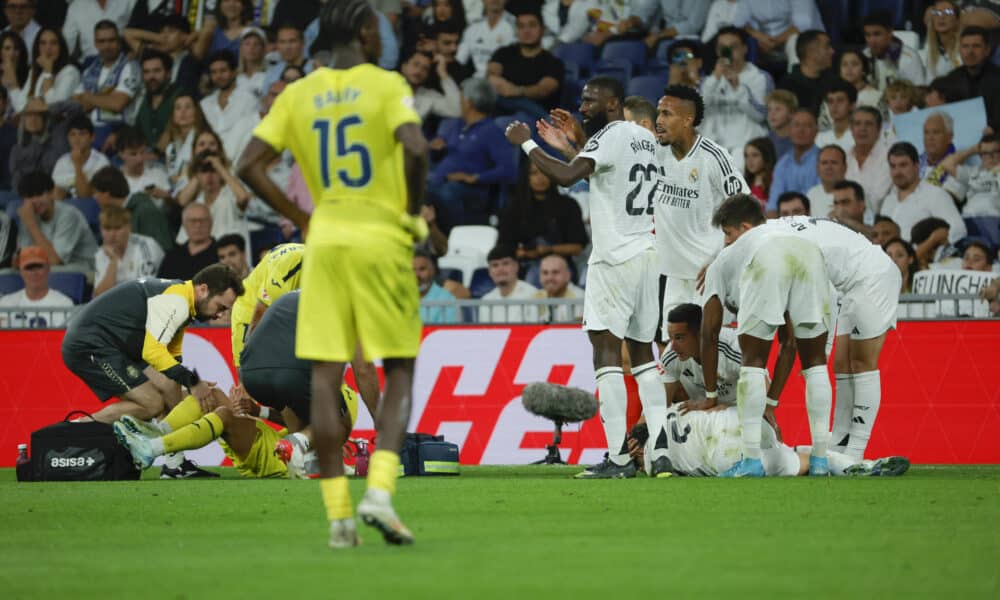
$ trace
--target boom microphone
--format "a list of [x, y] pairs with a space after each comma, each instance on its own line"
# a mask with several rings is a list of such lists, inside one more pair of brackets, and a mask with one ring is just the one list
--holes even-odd
[[560, 423], [584, 421], [594, 416], [598, 409], [598, 404], [594, 395], [581, 389], [543, 382], [534, 382], [525, 387], [522, 393], [522, 401], [525, 409], [534, 414]]

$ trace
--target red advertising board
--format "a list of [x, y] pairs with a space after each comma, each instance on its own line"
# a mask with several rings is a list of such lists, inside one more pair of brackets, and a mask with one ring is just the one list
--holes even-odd
[[[493, 327], [426, 327], [417, 368], [410, 430], [442, 434], [459, 444], [464, 464], [522, 464], [542, 458], [552, 433], [551, 423], [524, 411], [519, 395], [526, 384], [543, 380], [595, 390], [590, 346], [584, 333], [575, 327], [497, 326]], [[1000, 358], [1000, 322], [978, 321], [903, 322], [886, 343], [881, 365], [883, 390], [882, 405], [868, 455], [903, 454], [915, 462], [947, 464], [1000, 463], [1000, 385], [993, 381]], [[93, 411], [101, 407], [89, 390], [63, 366], [60, 349], [63, 331], [0, 331], [0, 466], [13, 466], [17, 444], [29, 442], [30, 431], [59, 420], [73, 409]], [[185, 341], [184, 360], [225, 390], [233, 382], [227, 329], [191, 329]], [[585, 463], [598, 462], [605, 449], [603, 430], [597, 418], [565, 428], [561, 445], [564, 461]], [[787, 444], [809, 443], [801, 377], [793, 374], [777, 413]], [[358, 420], [359, 433], [369, 433], [372, 421], [366, 414]], [[219, 464], [221, 451], [200, 457], [203, 463]]]

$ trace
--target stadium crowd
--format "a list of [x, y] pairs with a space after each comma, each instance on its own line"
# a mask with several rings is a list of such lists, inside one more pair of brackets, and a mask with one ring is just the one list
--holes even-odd
[[[587, 183], [560, 188], [504, 139], [504, 129], [515, 120], [535, 124], [540, 118], [569, 133], [579, 128], [577, 110], [583, 83], [593, 75], [620, 79], [629, 97], [625, 107], [639, 124], [645, 113], [652, 128], [663, 87], [680, 84], [698, 88], [706, 108], [699, 132], [727, 150], [769, 215], [832, 216], [863, 231], [895, 261], [904, 277], [901, 293], [909, 292], [919, 270], [954, 269], [999, 273], [1000, 219], [1000, 12], [992, 1], [819, 2], [803, 0], [374, 0], [381, 26], [382, 68], [398, 70], [410, 86], [432, 152], [424, 217], [431, 232], [413, 262], [424, 300], [581, 298], [590, 246]], [[121, 282], [147, 276], [187, 279], [211, 263], [224, 262], [245, 277], [264, 251], [284, 241], [301, 241], [300, 232], [253, 194], [234, 169], [255, 128], [285, 87], [326, 62], [323, 53], [313, 53], [320, 0], [5, 0], [0, 41], [0, 304], [0, 327], [61, 327], [62, 319], [40, 311], [83, 303]], [[543, 308], [481, 307], [477, 321], [578, 321], [583, 315], [570, 307]], [[313, 210], [304, 174], [286, 151], [267, 173], [303, 211]], [[949, 104], [982, 97], [986, 127], [971, 143], [955, 145], [957, 122]], [[471, 269], [440, 268], [468, 225], [490, 242]], [[921, 140], [900, 141], [894, 122], [913, 111], [934, 107], [923, 119]], [[450, 323], [464, 318], [455, 308], [428, 306], [421, 311], [426, 323]], [[1000, 315], [996, 283], [981, 292]]]

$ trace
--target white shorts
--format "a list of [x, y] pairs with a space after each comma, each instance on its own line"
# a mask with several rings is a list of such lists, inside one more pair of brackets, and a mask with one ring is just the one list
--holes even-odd
[[901, 287], [901, 274], [895, 264], [890, 264], [883, 272], [866, 277], [843, 294], [840, 304], [840, 311], [837, 322], [837, 335], [848, 335], [855, 340], [864, 340], [878, 337], [896, 326], [899, 298], [899, 291]]
[[626, 338], [641, 342], [652, 342], [655, 336], [660, 310], [658, 299], [659, 270], [656, 251], [651, 248], [622, 263], [613, 265], [601, 262], [589, 265], [587, 284], [585, 291], [583, 329], [589, 331], [607, 330], [620, 339]]
[[794, 328], [794, 336], [799, 339], [810, 339], [830, 331], [830, 287], [822, 255], [818, 247], [807, 241], [790, 237], [781, 237], [757, 251], [747, 268], [740, 276], [740, 300], [737, 333], [771, 341], [778, 328], [785, 323], [784, 312], [788, 312]]
[[667, 316], [671, 310], [682, 304], [691, 303], [702, 306], [703, 302], [701, 293], [696, 290], [696, 279], [684, 279], [663, 275], [659, 276], [665, 280], [663, 288], [663, 294], [661, 310], [661, 339], [668, 340], [667, 327]]

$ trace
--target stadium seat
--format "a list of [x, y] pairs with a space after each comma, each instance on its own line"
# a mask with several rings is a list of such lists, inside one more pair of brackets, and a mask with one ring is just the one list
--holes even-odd
[[601, 55], [601, 62], [605, 62], [611, 60], [623, 60], [627, 62], [631, 65], [630, 76], [641, 72], [646, 63], [647, 48], [645, 44], [642, 40], [618, 40], [607, 42], [604, 46]]
[[6, 295], [16, 292], [24, 287], [23, 281], [18, 273], [8, 273], [0, 275], [0, 296]]
[[49, 275], [49, 284], [50, 288], [61, 292], [67, 296], [76, 304], [80, 304], [85, 300], [86, 286], [86, 277], [83, 273], [66, 271], [67, 272], [51, 272]]
[[905, 22], [905, 4], [904, 0], [860, 0], [858, 7], [859, 15], [862, 19], [866, 16], [877, 11], [887, 11], [892, 17], [892, 22], [895, 29], [902, 29]]
[[645, 75], [632, 78], [629, 82], [627, 88], [627, 96], [636, 95], [646, 97], [655, 107], [662, 95], [668, 80], [668, 75]]
[[993, 64], [1000, 66], [1000, 45], [998, 45], [996, 49], [994, 50], [991, 61], [992, 59]]
[[597, 66], [594, 74], [598, 76], [605, 76], [614, 78], [620, 81], [624, 87], [626, 86], [631, 76], [632, 68], [632, 64], [628, 61], [624, 59], [613, 59], [602, 60]]
[[495, 286], [492, 280], [489, 276], [487, 267], [482, 267], [477, 269], [473, 272], [469, 288], [471, 296], [478, 299], [493, 290]]
[[449, 280], [459, 283], [463, 283], [462, 278], [463, 274], [460, 269], [450, 268], [439, 269], [439, 275], [438, 279], [443, 282]]
[[82, 213], [95, 236], [100, 240], [100, 228], [99, 221], [100, 207], [95, 199], [90, 197], [78, 198], [66, 198], [64, 201], [67, 205], [75, 207]]
[[257, 258], [263, 250], [273, 247], [286, 241], [280, 227], [273, 225], [267, 225], [260, 229], [251, 231], [250, 235], [251, 253], [252, 251], [251, 261], [256, 264]]
[[825, 30], [830, 35], [832, 43], [835, 48], [839, 49], [843, 43], [842, 31], [849, 27], [849, 12], [850, 8], [847, 0], [826, 0], [817, 4]]
[[588, 78], [591, 74], [596, 63], [596, 48], [591, 44], [583, 42], [575, 42], [577, 43], [562, 44], [553, 49], [553, 54], [557, 57], [565, 62], [570, 62], [576, 65], [578, 73], [578, 79], [583, 78]]
[[498, 233], [496, 229], [490, 226], [474, 225], [452, 227], [449, 237], [447, 254], [439, 259], [438, 263], [441, 270], [454, 269], [462, 273], [461, 283], [467, 287], [471, 286], [474, 272], [478, 268], [485, 267], [487, 255], [496, 243]]
[[963, 218], [967, 228], [967, 237], [972, 238], [979, 238], [988, 243], [995, 249], [1000, 247], [1000, 217], [983, 216], [985, 217], [969, 217]]
[[15, 221], [19, 224], [20, 223], [19, 218], [17, 214], [17, 210], [23, 203], [23, 199], [17, 197], [9, 199], [5, 209], [7, 215], [11, 220]]
[[530, 267], [525, 274], [523, 280], [533, 286], [540, 289], [541, 288], [540, 273], [540, 263], [537, 261], [532, 262]]

